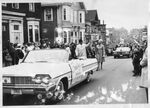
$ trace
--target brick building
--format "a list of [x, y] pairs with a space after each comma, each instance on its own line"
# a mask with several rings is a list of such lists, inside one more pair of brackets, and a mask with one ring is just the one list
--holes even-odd
[[86, 21], [86, 40], [88, 41], [92, 40], [93, 41], [99, 40], [100, 38], [100, 33], [98, 28], [99, 22], [97, 11], [98, 10], [87, 10], [85, 21]]
[[[2, 39], [3, 47], [6, 46], [8, 40], [12, 43], [19, 43], [21, 44], [31, 42], [38, 42], [43, 39], [47, 39], [53, 44], [58, 36], [62, 38], [62, 42], [65, 43], [69, 43], [73, 42], [78, 44], [78, 40], [81, 39], [85, 42], [88, 38], [94, 40], [100, 39], [101, 38], [105, 41], [106, 29], [105, 31], [106, 25], [104, 24], [100, 24], [100, 20], [98, 19], [98, 15], [96, 10], [91, 10], [87, 11], [83, 2], [64, 2], [60, 3], [2, 3]], [[85, 32], [85, 28], [86, 30], [86, 35]], [[89, 31], [88, 29], [89, 26]]]
[[21, 44], [29, 42], [39, 42], [40, 40], [40, 14], [41, 8], [40, 10], [41, 4], [39, 3], [2, 3], [2, 44], [3, 48], [7, 46], [7, 42], [10, 41], [12, 43], [19, 43]]
[[91, 41], [89, 40], [95, 41], [101, 39], [103, 40], [105, 47], [106, 45], [106, 24], [104, 24], [104, 20], [102, 24], [101, 23], [98, 17], [97, 10], [87, 10], [85, 21], [86, 21], [86, 26], [85, 24], [86, 29], [85, 33], [86, 41]]

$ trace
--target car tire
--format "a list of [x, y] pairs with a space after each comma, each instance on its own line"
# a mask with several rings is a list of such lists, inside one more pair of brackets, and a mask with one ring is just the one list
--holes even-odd
[[56, 98], [56, 101], [60, 101], [64, 99], [65, 95], [65, 89], [64, 84], [61, 80], [58, 84], [57, 88], [59, 88], [57, 90], [58, 94]]
[[113, 57], [116, 58], [116, 56]]

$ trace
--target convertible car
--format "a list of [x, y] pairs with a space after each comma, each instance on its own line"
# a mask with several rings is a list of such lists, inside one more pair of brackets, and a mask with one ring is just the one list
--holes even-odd
[[39, 100], [51, 101], [52, 100], [62, 100], [64, 97], [65, 92], [72, 87], [76, 85], [85, 80], [85, 81], [89, 82], [94, 71], [96, 71], [97, 65], [97, 61], [95, 58], [81, 59], [75, 59], [69, 60], [69, 56], [68, 52], [64, 49], [43, 49], [39, 50], [35, 50], [28, 52], [26, 56], [20, 64], [3, 68], [2, 72], [3, 88], [3, 95], [7, 95], [11, 96], [15, 95], [32, 94], [36, 95]]
[[116, 57], [120, 58], [118, 57], [124, 57], [125, 56], [129, 58], [131, 55], [131, 51], [129, 47], [119, 47], [113, 52], [114, 58], [118, 58]]

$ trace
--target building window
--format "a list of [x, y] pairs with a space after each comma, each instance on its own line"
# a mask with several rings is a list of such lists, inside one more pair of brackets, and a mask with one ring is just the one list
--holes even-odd
[[14, 30], [19, 30], [19, 25], [14, 25]]
[[39, 42], [40, 40], [40, 34], [39, 27], [40, 29], [39, 22], [39, 21], [28, 21], [28, 42]]
[[64, 8], [64, 20], [66, 20], [66, 8]]
[[4, 25], [2, 25], [2, 31], [6, 31], [6, 26]]
[[73, 36], [73, 31], [71, 31], [71, 36]]
[[67, 33], [68, 32], [64, 31], [64, 43], [67, 43]]
[[33, 42], [33, 26], [31, 25], [29, 25], [29, 42]]
[[82, 23], [82, 14], [80, 12], [80, 23]]
[[72, 42], [71, 41], [71, 33], [72, 32], [68, 31], [69, 36], [68, 37], [68, 43]]
[[77, 43], [77, 38], [75, 41], [76, 45]]
[[34, 3], [29, 3], [29, 11], [34, 12], [35, 12], [35, 7]]
[[35, 41], [38, 42], [39, 40], [39, 26], [37, 25], [35, 25]]
[[19, 3], [12, 3], [12, 8], [17, 9], [19, 9]]
[[45, 9], [44, 13], [44, 17], [45, 21], [53, 21], [53, 12], [52, 8], [50, 9]]
[[8, 5], [5, 3], [1, 3], [3, 4], [1, 5], [6, 7]]
[[80, 39], [82, 39], [82, 32], [80, 32]]
[[77, 32], [75, 32], [75, 37], [77, 37]]

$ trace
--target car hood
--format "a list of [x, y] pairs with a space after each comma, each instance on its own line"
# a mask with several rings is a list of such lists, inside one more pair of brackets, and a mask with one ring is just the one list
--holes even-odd
[[37, 74], [48, 74], [53, 78], [61, 75], [67, 72], [70, 72], [71, 70], [68, 64], [69, 63], [22, 63], [18, 65], [15, 65], [3, 68], [2, 71], [3, 76], [30, 76], [34, 77]]

